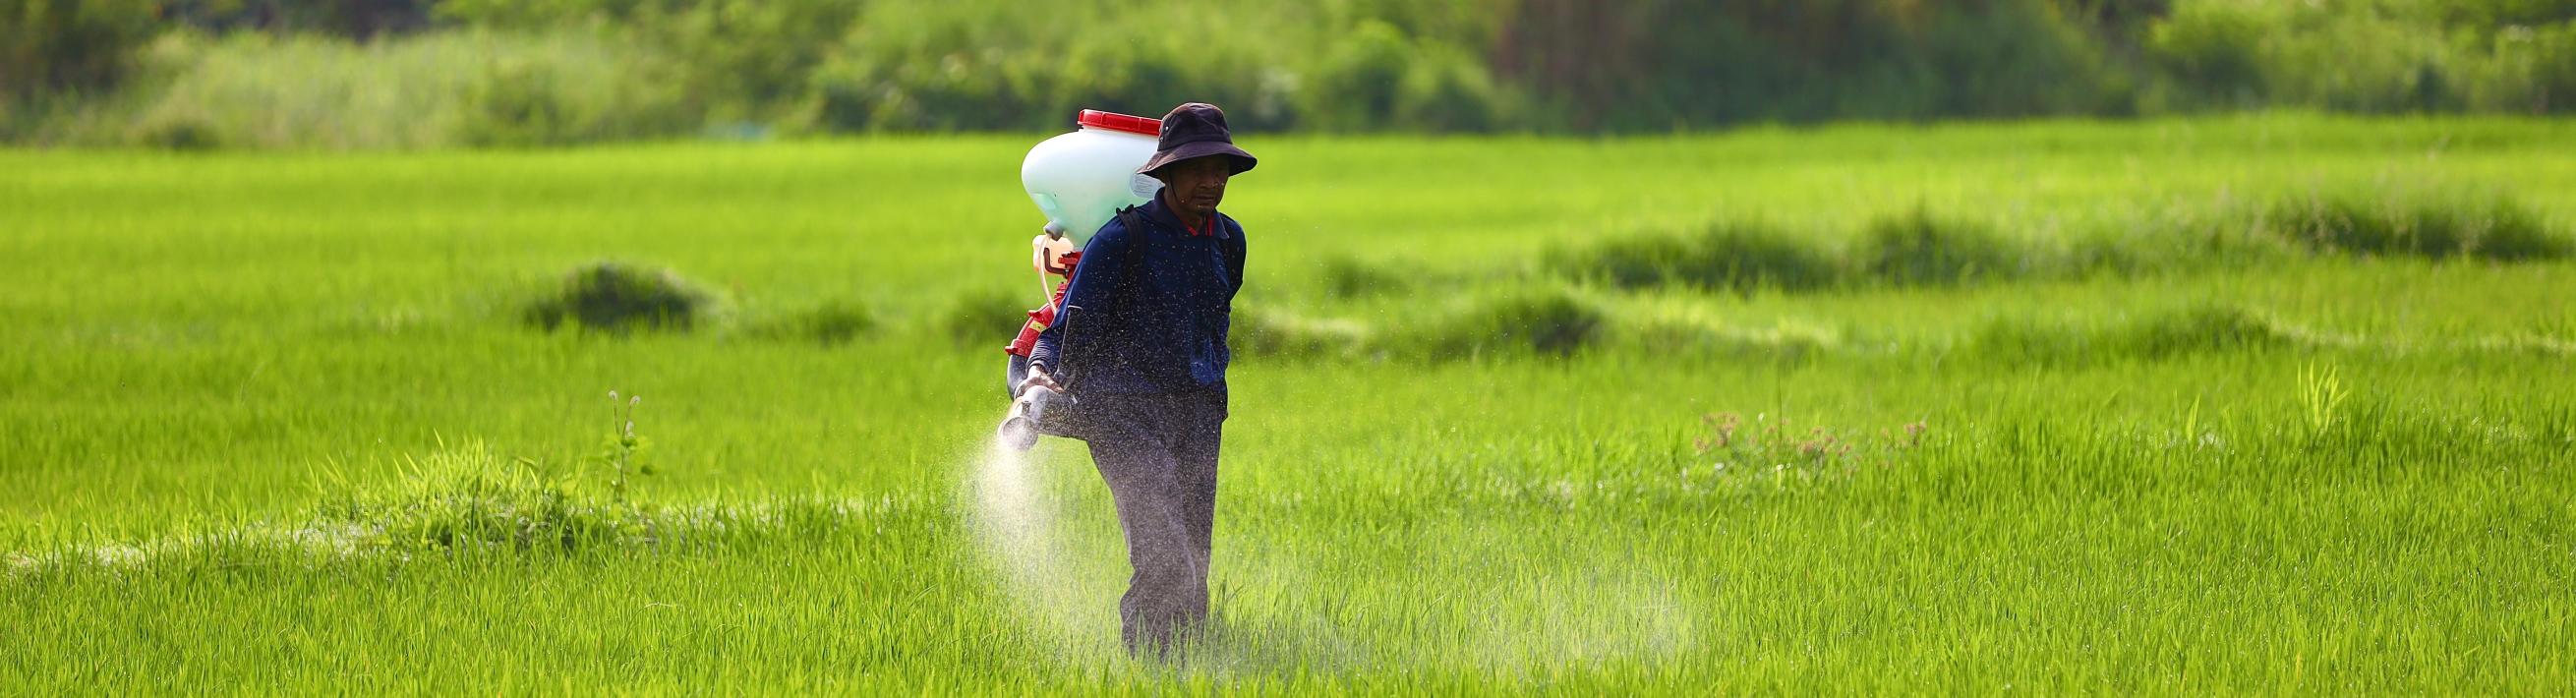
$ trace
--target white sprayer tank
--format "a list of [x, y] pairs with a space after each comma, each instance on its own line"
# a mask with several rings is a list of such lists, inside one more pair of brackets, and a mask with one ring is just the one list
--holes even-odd
[[1076, 242], [1086, 241], [1122, 207], [1147, 203], [1162, 185], [1159, 181], [1136, 172], [1156, 151], [1159, 120], [1084, 109], [1078, 117], [1079, 130], [1053, 137], [1035, 146], [1025, 158], [1021, 174], [1025, 190], [1048, 220], [1047, 230], [1074, 237]]

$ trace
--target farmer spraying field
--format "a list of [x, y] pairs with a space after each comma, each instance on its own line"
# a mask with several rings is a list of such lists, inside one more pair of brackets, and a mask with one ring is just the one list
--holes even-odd
[[[1037, 240], [1036, 265], [1071, 276], [1058, 301], [1037, 312], [1013, 353], [1015, 409], [1002, 437], [1024, 447], [1042, 432], [1084, 440], [1115, 502], [1133, 570], [1128, 590], [1119, 602], [1123, 639], [1132, 652], [1159, 653], [1196, 627], [1208, 614], [1207, 584], [1222, 426], [1227, 414], [1228, 335], [1231, 301], [1242, 284], [1246, 247], [1243, 228], [1217, 211], [1231, 177], [1255, 167], [1256, 158], [1233, 144], [1222, 112], [1213, 105], [1190, 103], [1175, 108], [1160, 121], [1153, 154], [1135, 172], [1153, 179], [1133, 186], [1144, 191], [1161, 184], [1146, 203], [1117, 211], [1078, 253], [1064, 253], [1060, 233], [1085, 226], [1053, 210], [1050, 234]], [[1034, 189], [1043, 209], [1051, 200]]]

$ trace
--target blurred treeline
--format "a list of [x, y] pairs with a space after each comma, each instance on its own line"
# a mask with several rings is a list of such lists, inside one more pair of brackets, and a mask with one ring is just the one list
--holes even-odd
[[1241, 127], [1259, 130], [1446, 132], [1625, 132], [1706, 129], [1751, 122], [2139, 115], [2256, 108], [2389, 112], [2556, 114], [2576, 110], [2576, 0], [1743, 0], [1732, 2], [1544, 0], [1116, 0], [875, 2], [795, 0], [0, 0], [0, 139], [40, 143], [349, 148], [537, 144], [680, 136], [757, 137], [780, 133], [1063, 129], [1077, 107], [1153, 115], [1186, 99], [1223, 104]]

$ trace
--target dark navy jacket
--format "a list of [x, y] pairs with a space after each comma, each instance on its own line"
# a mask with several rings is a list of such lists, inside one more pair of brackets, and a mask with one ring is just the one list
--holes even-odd
[[[1105, 224], [1086, 245], [1065, 299], [1066, 311], [1041, 337], [1030, 353], [1030, 363], [1044, 367], [1078, 395], [1165, 393], [1207, 388], [1223, 391], [1230, 355], [1227, 345], [1231, 302], [1242, 283], [1246, 242], [1240, 225], [1219, 213], [1211, 235], [1192, 236], [1160, 197]], [[1125, 220], [1132, 218], [1143, 224], [1132, 229]]]

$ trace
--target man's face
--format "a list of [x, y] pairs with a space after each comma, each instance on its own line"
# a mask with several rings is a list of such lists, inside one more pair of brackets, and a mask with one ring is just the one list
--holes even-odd
[[1190, 159], [1171, 164], [1157, 171], [1165, 183], [1170, 204], [1199, 216], [1211, 215], [1221, 202], [1233, 169], [1227, 157], [1211, 156]]

